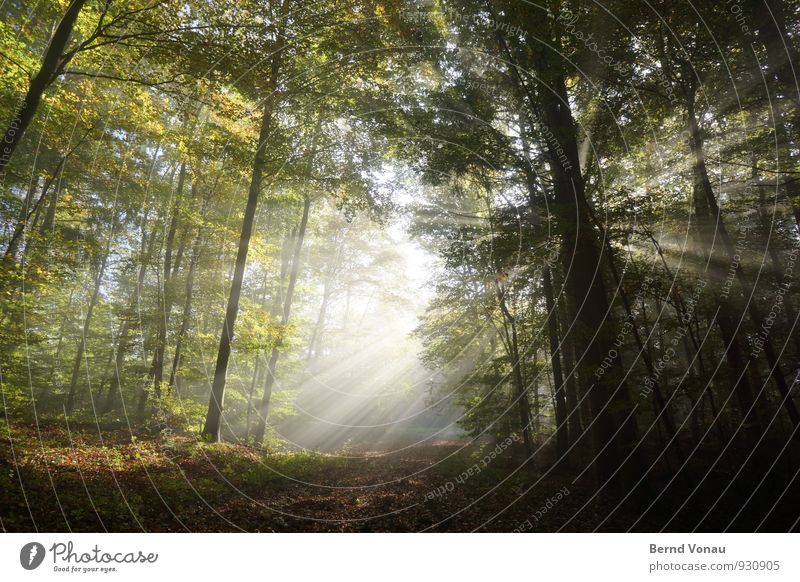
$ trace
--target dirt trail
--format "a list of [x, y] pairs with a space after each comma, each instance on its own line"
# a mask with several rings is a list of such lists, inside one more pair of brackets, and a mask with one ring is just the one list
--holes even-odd
[[[519, 477], [531, 478], [524, 470], [501, 487], [494, 486], [513, 471], [514, 459], [497, 457], [491, 465], [458, 482], [462, 470], [480, 466], [476, 451], [462, 451], [462, 442], [440, 442], [391, 454], [364, 451], [348, 453], [348, 457], [327, 456], [304, 453], [265, 453], [245, 446], [201, 444], [189, 437], [149, 438], [141, 435], [132, 439], [130, 433], [120, 430], [96, 432], [44, 428], [40, 437], [32, 427], [15, 427], [0, 446], [2, 469], [0, 515], [4, 529], [11, 531], [59, 531], [404, 531], [436, 530], [467, 531], [478, 527], [519, 497]], [[521, 501], [490, 524], [489, 529], [509, 531], [527, 518], [528, 502]]]
[[[684, 492], [669, 491], [660, 497], [664, 502], [642, 517], [641, 508], [618, 507], [615, 501], [593, 498], [591, 484], [574, 483], [574, 475], [550, 473], [545, 467], [520, 466], [520, 457], [509, 450], [484, 464], [488, 448], [462, 448], [462, 443], [444, 442], [410, 448], [396, 453], [350, 452], [347, 457], [293, 452], [263, 451], [235, 444], [206, 445], [188, 436], [150, 437], [116, 429], [98, 431], [86, 427], [67, 433], [63, 428], [45, 427], [39, 434], [33, 426], [13, 425], [0, 440], [0, 527], [5, 531], [134, 531], [389, 532], [438, 531], [594, 531], [626, 531], [634, 522], [640, 531], [656, 531], [667, 521], [674, 532], [692, 530], [698, 513], [695, 509], [671, 520]], [[762, 530], [787, 531], [797, 514], [794, 488], [782, 498], [790, 505], [777, 507]], [[698, 529], [720, 531], [741, 506], [742, 498], [725, 498]], [[727, 482], [711, 475], [697, 499], [714, 500]], [[766, 515], [772, 505], [770, 490], [753, 502], [768, 504], [760, 515]], [[773, 498], [783, 491], [783, 485], [776, 484]], [[744, 523], [734, 530], [755, 527]]]

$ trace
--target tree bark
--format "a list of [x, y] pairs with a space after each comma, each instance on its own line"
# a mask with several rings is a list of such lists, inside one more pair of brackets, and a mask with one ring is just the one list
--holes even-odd
[[326, 281], [324, 285], [323, 296], [318, 315], [309, 343], [306, 360], [310, 362], [313, 356], [316, 360], [319, 356], [321, 340], [325, 323], [327, 308], [331, 293], [329, 281]]
[[248, 394], [246, 419], [245, 420], [245, 441], [249, 441], [251, 423], [251, 419], [253, 408], [253, 404], [255, 389], [260, 376], [261, 352], [258, 351], [255, 357], [253, 374]]
[[306, 361], [310, 361], [312, 358], [317, 359], [321, 350], [322, 342], [326, 320], [328, 305], [334, 290], [334, 278], [340, 263], [343, 245], [338, 248], [334, 261], [328, 267], [323, 287], [323, 296], [318, 315], [309, 343]]
[[123, 321], [118, 334], [115, 358], [114, 359], [114, 369], [112, 370], [111, 379], [103, 411], [107, 413], [113, 410], [116, 405], [116, 401], [120, 390], [121, 382], [121, 373], [124, 366], [125, 355], [128, 347], [129, 339], [129, 323], [126, 317]]
[[[636, 319], [616, 265], [612, 246], [608, 234], [604, 232], [602, 227], [592, 211], [591, 215], [597, 229], [602, 233], [602, 237], [605, 242], [608, 264], [613, 283], [618, 289], [627, 321], [633, 335], [636, 345], [647, 370], [652, 383], [653, 402], [656, 415], [656, 420], [662, 423], [671, 443], [670, 448], [674, 448], [679, 463], [683, 462], [684, 457], [677, 436], [677, 430], [669, 406], [669, 400], [665, 399], [664, 394], [649, 351], [649, 345], [642, 339]], [[644, 310], [644, 298], [642, 298], [642, 316], [646, 328], [647, 324], [646, 312]]]
[[72, 315], [71, 309], [75, 292], [74, 285], [70, 290], [68, 301], [59, 329], [57, 339], [56, 349], [48, 377], [50, 378], [49, 385], [45, 384], [40, 392], [40, 398], [42, 398], [47, 394], [48, 388], [56, 386], [56, 370], [60, 367], [61, 359], [60, 359], [65, 329]]
[[[783, 167], [791, 169], [797, 166], [796, 133], [794, 138], [786, 126], [795, 126], [800, 115], [800, 92], [794, 68], [798, 58], [793, 39], [787, 34], [786, 18], [787, 8], [783, 0], [748, 0], [749, 15], [758, 31], [758, 39], [763, 42], [766, 54], [766, 69], [767, 91], [774, 89], [769, 97], [771, 112], [777, 112], [778, 118], [773, 118], [772, 123], [777, 144], [776, 159]], [[784, 176], [783, 185], [794, 215], [796, 228], [800, 231], [800, 182], [792, 175]], [[754, 76], [760, 81], [760, 77], [765, 74], [762, 68], [762, 63], [756, 61]], [[784, 113], [785, 108], [780, 99], [789, 100], [790, 110]]]

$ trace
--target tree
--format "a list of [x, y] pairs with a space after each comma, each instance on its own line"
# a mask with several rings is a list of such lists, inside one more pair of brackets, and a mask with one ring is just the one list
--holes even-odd
[[257, 206], [261, 191], [261, 185], [266, 164], [266, 148], [269, 142], [273, 119], [280, 101], [278, 90], [285, 47], [283, 28], [290, 8], [290, 0], [284, 0], [281, 5], [279, 19], [280, 23], [275, 35], [278, 40], [272, 52], [267, 92], [262, 108], [259, 135], [252, 167], [252, 174], [242, 227], [223, 328], [221, 334], [208, 411], [203, 432], [204, 437], [213, 441], [219, 441], [228, 365], [241, 292]]

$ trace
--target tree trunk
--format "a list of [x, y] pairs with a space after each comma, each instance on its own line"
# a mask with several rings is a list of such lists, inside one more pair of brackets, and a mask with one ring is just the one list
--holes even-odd
[[[679, 463], [683, 462], [684, 457], [677, 436], [677, 430], [669, 406], [672, 397], [666, 400], [662, 391], [659, 376], [656, 371], [650, 354], [649, 343], [642, 339], [636, 319], [616, 265], [612, 246], [608, 235], [604, 230], [592, 211], [591, 216], [605, 243], [608, 264], [613, 283], [617, 288], [626, 316], [626, 321], [633, 335], [636, 345], [647, 370], [652, 383], [653, 400], [657, 421], [661, 421], [667, 434], [670, 438], [670, 448], [674, 448]], [[647, 320], [644, 299], [642, 297], [642, 318], [647, 329]]]
[[161, 386], [163, 379], [163, 371], [166, 342], [166, 335], [172, 309], [174, 296], [172, 291], [173, 269], [173, 250], [177, 228], [178, 216], [180, 211], [186, 171], [185, 162], [181, 164], [177, 188], [176, 198], [173, 208], [165, 245], [165, 253], [163, 267], [163, 288], [158, 298], [159, 312], [156, 343], [149, 376], [153, 384], [154, 394], [158, 400], [161, 396]]
[[112, 372], [111, 380], [104, 407], [104, 412], [109, 412], [113, 410], [116, 405], [116, 401], [120, 390], [121, 380], [121, 372], [124, 365], [125, 355], [128, 347], [129, 339], [129, 324], [126, 318], [122, 323], [118, 336], [114, 364], [114, 369]]
[[546, 303], [551, 366], [553, 375], [554, 387], [554, 394], [556, 413], [556, 440], [558, 459], [559, 463], [566, 462], [569, 446], [569, 438], [565, 389], [561, 361], [561, 349], [559, 343], [558, 315], [554, 298], [551, 274], [550, 268], [546, 268], [543, 277], [543, 285]]
[[32, 180], [23, 203], [20, 210], [14, 230], [5, 251], [3, 259], [3, 263], [9, 266], [16, 262], [16, 257], [22, 237], [25, 228], [29, 218], [36, 210], [42, 199], [46, 191], [43, 191], [41, 196], [34, 202], [35, 195], [39, 180], [38, 177]]
[[[600, 370], [611, 349], [615, 332], [602, 274], [602, 260], [597, 234], [592, 227], [580, 161], [576, 126], [572, 114], [561, 57], [553, 48], [541, 43], [512, 52], [501, 30], [497, 27], [495, 35], [511, 66], [509, 72], [527, 106], [527, 115], [531, 126], [540, 129], [542, 144], [547, 154], [555, 201], [553, 212], [561, 238], [566, 294], [575, 311], [576, 324], [563, 340], [571, 337], [578, 352], [582, 378], [596, 377], [593, 384], [587, 387], [593, 419], [590, 428], [594, 453], [593, 466], [598, 488], [629, 490], [637, 484], [644, 473], [644, 466], [638, 448], [639, 440], [635, 414], [619, 359], [614, 359], [604, 375], [596, 376], [595, 371]], [[530, 18], [524, 24], [534, 36], [550, 40], [560, 46], [559, 32], [547, 20]], [[538, 91], [534, 92], [527, 84], [532, 77], [537, 84]], [[519, 70], [530, 70], [536, 74], [524, 78]], [[495, 19], [496, 15], [489, 4], [489, 9]]]
[[221, 417], [223, 409], [228, 365], [235, 325], [238, 314], [240, 297], [256, 210], [261, 189], [261, 183], [266, 162], [265, 147], [270, 131], [273, 112], [272, 102], [268, 100], [265, 104], [262, 116], [258, 147], [254, 159], [252, 177], [242, 227], [223, 328], [220, 338], [218, 353], [206, 421], [202, 433], [205, 439], [215, 442], [220, 440]]
[[[561, 340], [562, 344], [561, 354], [563, 359], [563, 372], [565, 376], [568, 429], [570, 442], [573, 446], [582, 438], [584, 431], [580, 413], [577, 376], [573, 347], [569, 339], [562, 336]], [[557, 303], [559, 308], [560, 330], [569, 327], [569, 319], [567, 312], [566, 300], [562, 298]]]
[[77, 18], [86, 0], [72, 0], [51, 38], [45, 53], [40, 69], [31, 81], [27, 92], [24, 98], [19, 104], [8, 128], [5, 133], [0, 150], [0, 175], [4, 174], [14, 152], [22, 139], [36, 112], [45, 91], [61, 72], [68, 61], [64, 59], [64, 52], [66, 48]]
[[261, 352], [259, 351], [255, 356], [253, 375], [248, 394], [246, 419], [245, 424], [245, 441], [249, 440], [250, 433], [251, 419], [253, 407], [253, 403], [255, 388], [258, 383], [260, 374]]
[[279, 48], [272, 58], [272, 70], [270, 84], [272, 95], [265, 102], [263, 110], [258, 144], [253, 163], [252, 177], [243, 222], [224, 323], [220, 338], [218, 353], [205, 425], [202, 432], [204, 438], [217, 443], [220, 439], [220, 431], [227, 376], [227, 372], [242, 286], [254, 221], [261, 190], [261, 184], [266, 163], [265, 147], [270, 133], [277, 97], [275, 93], [281, 64], [282, 52]]
[[612, 348], [615, 333], [601, 269], [602, 257], [590, 216], [579, 160], [575, 125], [568, 105], [569, 101], [563, 76], [557, 75], [549, 82], [551, 89], [541, 91], [542, 121], [555, 138], [556, 147], [547, 139], [557, 212], [563, 245], [562, 256], [566, 287], [571, 305], [575, 306], [577, 323], [570, 334], [582, 360], [581, 376], [587, 379], [595, 377], [593, 384], [587, 388], [593, 420], [590, 428], [595, 455], [594, 468], [599, 487], [629, 489], [638, 482], [644, 471], [637, 449], [638, 433], [634, 411], [619, 358], [613, 358], [610, 367], [604, 375], [597, 376]]
[[[306, 195], [304, 203], [303, 212], [298, 230], [294, 253], [292, 259], [290, 276], [285, 296], [281, 323], [284, 327], [289, 321], [295, 286], [299, 273], [301, 251], [305, 236], [309, 216], [310, 204], [310, 198]], [[262, 445], [266, 429], [266, 425], [279, 354], [279, 350], [276, 346], [272, 351], [267, 371], [264, 394], [259, 404], [257, 418], [258, 424], [254, 436], [255, 444]]]
[[[531, 432], [532, 428], [531, 406], [526, 384], [523, 375], [515, 318], [508, 308], [506, 300], [506, 288], [497, 277], [494, 282], [499, 307], [503, 318], [503, 328], [504, 336], [503, 341], [512, 367], [510, 376], [516, 395], [516, 400], [520, 421], [520, 427], [527, 456], [530, 458], [534, 455], [535, 447]], [[539, 413], [537, 400], [535, 407], [535, 415]]]
[[[86, 345], [88, 335], [89, 335], [93, 312], [98, 300], [108, 259], [110, 252], [110, 248], [107, 248], [101, 260], [95, 280], [94, 288], [86, 314], [84, 321], [73, 368], [68, 394], [65, 405], [67, 412], [71, 412], [74, 408], [77, 386]], [[110, 238], [108, 247], [110, 247]]]
[[[766, 79], [766, 90], [770, 92], [770, 113], [775, 116], [770, 124], [774, 129], [777, 151], [774, 156], [783, 168], [790, 169], [797, 167], [796, 142], [788, 128], [795, 127], [800, 113], [800, 89], [797, 84], [795, 68], [798, 58], [793, 39], [787, 33], [786, 19], [787, 15], [786, 3], [782, 0], [748, 0], [747, 5], [750, 18], [758, 32], [758, 38], [764, 45], [766, 56], [766, 72], [762, 62], [754, 62], [754, 77], [760, 80], [763, 74]], [[786, 194], [793, 211], [796, 226], [800, 231], [800, 182], [793, 175], [782, 175]], [[781, 99], [789, 101], [788, 111], [785, 103]]]
[[[41, 205], [46, 198], [49, 190], [61, 173], [68, 158], [81, 146], [95, 128], [91, 127], [80, 137], [70, 150], [60, 157], [51, 177], [44, 182], [39, 195], [34, 202], [35, 188], [30, 188], [13, 233], [4, 254], [3, 263], [9, 265], [14, 263], [19, 245], [25, 232], [29, 225], [32, 216], [37, 217], [41, 209]], [[50, 223], [48, 229], [41, 229], [45, 231], [52, 227], [55, 218], [56, 200], [52, 200], [47, 213], [46, 222]], [[38, 179], [32, 182], [32, 186], [38, 185]]]
[[74, 285], [70, 290], [68, 301], [59, 329], [57, 339], [56, 350], [53, 358], [53, 362], [48, 376], [50, 380], [49, 383], [44, 385], [40, 393], [40, 398], [44, 397], [48, 392], [48, 388], [56, 386], [56, 372], [61, 362], [60, 358], [63, 344], [63, 338], [66, 326], [72, 315], [71, 309], [75, 292]]
[[[179, 368], [182, 354], [182, 346], [184, 338], [189, 328], [191, 318], [192, 304], [195, 274], [200, 255], [202, 238], [202, 225], [198, 227], [192, 246], [185, 286], [185, 296], [180, 328], [177, 335], [173, 359], [168, 386], [169, 389], [176, 385], [177, 379], [177, 372]], [[201, 212], [201, 217], [205, 220], [206, 210], [209, 195], [204, 195]], [[197, 186], [195, 182], [193, 189]]]
[[149, 216], [149, 211], [145, 211], [140, 228], [141, 245], [139, 255], [139, 269], [127, 312], [123, 315], [123, 319], [118, 336], [115, 361], [115, 368], [113, 372], [103, 412], [109, 412], [115, 408], [121, 385], [121, 375], [127, 351], [130, 345], [129, 333], [130, 329], [130, 320], [136, 312], [139, 305], [140, 293], [150, 261], [154, 252], [156, 229], [153, 228], [148, 237], [147, 232], [147, 224]]
[[332, 291], [330, 277], [327, 277], [323, 289], [323, 296], [318, 315], [309, 343], [306, 361], [310, 361], [312, 358], [317, 359], [319, 355], [323, 332], [325, 324], [327, 308]]
[[[726, 264], [733, 264], [734, 246], [723, 220], [706, 168], [703, 140], [695, 112], [694, 91], [690, 91], [687, 101], [687, 116], [690, 149], [694, 158], [694, 184], [693, 191], [698, 234], [703, 249], [707, 249], [709, 254], [709, 268], [717, 281], [724, 280], [727, 274]], [[745, 357], [737, 337], [732, 310], [728, 298], [722, 298], [718, 321], [722, 337], [727, 349], [726, 355], [735, 375], [739, 379], [734, 386], [746, 431], [760, 429], [759, 414], [747, 374]], [[769, 364], [771, 374], [777, 386], [785, 408], [795, 426], [800, 425], [800, 415], [793, 401], [776, 353], [757, 302], [751, 299], [754, 295], [754, 286], [742, 269], [741, 262], [737, 262], [733, 268], [744, 293], [748, 311], [755, 327], [759, 330], [766, 329], [763, 348]], [[722, 244], [722, 260], [711, 255], [716, 232]]]

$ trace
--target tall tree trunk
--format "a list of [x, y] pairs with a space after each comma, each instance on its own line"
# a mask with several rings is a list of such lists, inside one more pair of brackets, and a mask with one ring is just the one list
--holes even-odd
[[[696, 370], [695, 374], [699, 382], [706, 385], [698, 397], [698, 401], [706, 395], [716, 418], [716, 406], [711, 385], [708, 381], [710, 377], [706, 370], [697, 321], [697, 314], [695, 309], [689, 311], [682, 295], [678, 290], [673, 290], [671, 294], [675, 302], [675, 308], [678, 319], [685, 322], [688, 333], [683, 335], [682, 342], [687, 362], [695, 361]], [[665, 272], [671, 281], [677, 280], [664, 255], [662, 247], [651, 231], [647, 231], [646, 234], [652, 243], [659, 257]], [[719, 418], [715, 423], [719, 433], [721, 443], [727, 442], [726, 432], [722, 425], [723, 419]], [[702, 412], [702, 404], [699, 404], [700, 412]], [[689, 345], [690, 340], [693, 350]]]
[[[511, 378], [516, 394], [516, 399], [520, 420], [520, 427], [526, 452], [529, 458], [533, 456], [535, 449], [532, 434], [532, 428], [531, 405], [523, 374], [515, 318], [508, 308], [506, 301], [506, 289], [497, 279], [495, 283], [499, 307], [503, 316], [506, 336], [505, 341], [512, 367]], [[539, 414], [537, 402], [535, 414]]]
[[241, 291], [257, 205], [260, 194], [264, 168], [266, 163], [265, 148], [270, 131], [273, 112], [273, 101], [268, 99], [264, 106], [257, 150], [254, 160], [251, 183], [242, 227], [223, 328], [221, 334], [207, 416], [202, 433], [205, 439], [215, 442], [220, 440], [221, 419], [224, 402], [228, 365], [235, 325], [238, 314]]
[[[736, 396], [746, 435], [752, 440], [758, 424], [758, 419], [752, 390], [746, 368], [747, 364], [739, 339], [736, 335], [736, 327], [730, 302], [724, 298], [720, 302], [716, 322], [719, 329], [727, 361], [732, 375], [733, 391]], [[706, 192], [711, 186], [705, 167], [704, 155], [700, 145], [701, 139], [694, 115], [693, 97], [687, 115], [690, 135], [689, 139], [691, 152], [694, 158], [693, 209], [699, 251], [704, 257], [712, 252], [716, 227], [712, 220]], [[723, 281], [727, 275], [724, 262], [712, 256], [707, 262], [714, 281]]]
[[[195, 274], [200, 255], [202, 238], [202, 223], [198, 228], [194, 239], [192, 245], [185, 285], [185, 293], [184, 304], [180, 327], [176, 339], [175, 348], [168, 386], [168, 390], [177, 384], [177, 372], [181, 362], [183, 341], [190, 325]], [[201, 217], [205, 220], [207, 204], [210, 194], [204, 195], [201, 210]], [[196, 181], [192, 188], [196, 188]]]
[[[244, 275], [257, 206], [261, 190], [261, 184], [266, 163], [265, 147], [270, 136], [273, 118], [279, 97], [277, 93], [278, 79], [281, 70], [283, 55], [283, 36], [279, 35], [279, 44], [272, 57], [269, 87], [270, 95], [266, 98], [263, 109], [258, 143], [253, 162], [252, 175], [233, 274], [224, 323], [220, 338], [219, 346], [207, 415], [202, 434], [205, 439], [215, 442], [219, 442], [228, 366]], [[283, 0], [282, 12], [288, 9], [289, 0]]]
[[[767, 233], [773, 233], [773, 222], [766, 212], [767, 202], [765, 195], [765, 185], [761, 182], [757, 165], [757, 159], [753, 155], [751, 175], [752, 183], [758, 194], [758, 216], [762, 230]], [[785, 272], [785, 268], [776, 244], [769, 244], [774, 240], [771, 235], [766, 242], [766, 250], [770, 258], [770, 268], [777, 284], [780, 285]], [[797, 312], [792, 296], [788, 294], [783, 299], [783, 318], [787, 329], [791, 329], [797, 319]], [[792, 335], [796, 354], [800, 357], [800, 338], [797, 333]]]
[[112, 371], [110, 384], [103, 410], [106, 413], [112, 411], [116, 405], [117, 398], [120, 391], [122, 370], [124, 366], [125, 355], [129, 344], [129, 323], [126, 317], [123, 321], [118, 334], [114, 364], [114, 368]]
[[45, 234], [52, 232], [55, 227], [55, 223], [58, 206], [58, 200], [60, 187], [57, 187], [49, 198], [46, 207], [43, 220], [38, 232]]
[[67, 412], [71, 412], [74, 408], [77, 386], [80, 374], [81, 367], [88, 337], [90, 333], [90, 327], [94, 309], [98, 301], [101, 288], [110, 252], [110, 236], [108, 247], [103, 256], [95, 278], [94, 287], [85, 317], [74, 363], [68, 394], [65, 405]]
[[266, 432], [267, 421], [269, 414], [272, 394], [276, 378], [277, 363], [281, 352], [275, 347], [271, 351], [264, 378], [264, 388], [263, 395], [256, 408], [256, 429], [254, 433], [254, 442], [258, 447], [263, 444]]
[[138, 260], [139, 267], [134, 287], [127, 312], [123, 314], [116, 347], [115, 366], [104, 406], [104, 412], [110, 412], [116, 405], [116, 400], [120, 393], [121, 381], [121, 375], [127, 351], [130, 346], [130, 339], [129, 335], [132, 319], [138, 308], [140, 299], [140, 294], [151, 259], [154, 252], [156, 228], [152, 228], [148, 236], [147, 231], [149, 216], [149, 209], [143, 214], [140, 230], [140, 237], [141, 243]]
[[327, 309], [332, 292], [330, 275], [325, 281], [323, 291], [323, 296], [318, 315], [309, 343], [306, 360], [309, 361], [313, 358], [318, 360], [323, 333], [325, 325]]
[[[291, 270], [285, 296], [281, 323], [284, 327], [289, 320], [295, 287], [299, 273], [301, 258], [301, 252], [308, 222], [310, 206], [310, 197], [306, 196], [304, 201], [303, 212], [297, 233], [296, 242], [291, 264]], [[272, 351], [266, 373], [264, 394], [259, 404], [257, 418], [258, 425], [254, 435], [255, 442], [258, 446], [263, 443], [273, 386], [275, 381], [276, 367], [280, 352], [276, 346]]]
[[559, 463], [566, 462], [569, 447], [568, 416], [564, 382], [561, 361], [561, 349], [559, 343], [558, 316], [553, 290], [551, 271], [549, 267], [544, 270], [543, 279], [543, 285], [546, 303], [551, 366], [553, 375], [556, 419], [556, 441]]
[[575, 126], [570, 109], [564, 76], [557, 75], [548, 82], [551, 88], [541, 91], [542, 121], [549, 132], [555, 136], [555, 144], [547, 139], [557, 212], [563, 247], [562, 256], [567, 294], [571, 305], [575, 306], [577, 323], [570, 334], [582, 361], [581, 376], [587, 379], [595, 377], [593, 384], [587, 388], [593, 420], [590, 429], [595, 456], [594, 469], [599, 486], [620, 489], [632, 488], [645, 472], [638, 451], [638, 431], [635, 415], [619, 358], [614, 358], [607, 373], [598, 377], [594, 371], [600, 370], [612, 347], [615, 334], [601, 266], [602, 262], [597, 234], [592, 227], [579, 160]]
[[72, 0], [51, 38], [45, 53], [40, 69], [31, 81], [27, 93], [17, 108], [0, 147], [0, 175], [4, 174], [7, 166], [30, 124], [37, 110], [45, 91], [61, 72], [68, 61], [64, 54], [77, 18], [86, 0]]
[[[112, 362], [116, 353], [116, 346], [112, 344], [112, 346], [108, 353], [108, 355], [104, 369], [104, 373], [97, 390], [95, 397], [93, 398], [93, 402], [98, 402], [101, 400], [103, 391], [107, 381], [111, 376], [110, 372]], [[92, 407], [95, 412], [100, 412], [100, 409]]]
[[185, 161], [181, 166], [178, 181], [176, 197], [166, 238], [162, 277], [163, 283], [162, 289], [158, 296], [159, 313], [156, 343], [149, 376], [153, 384], [154, 394], [158, 400], [161, 396], [161, 387], [163, 379], [164, 356], [166, 345], [166, 335], [174, 300], [174, 294], [172, 289], [173, 273], [173, 253], [178, 221], [178, 216], [180, 212], [186, 172]]
[[[745, 3], [748, 9], [750, 20], [758, 32], [758, 40], [763, 43], [766, 55], [766, 63], [754, 62], [754, 75], [758, 80], [764, 74], [766, 78], [766, 88], [770, 93], [770, 113], [777, 115], [771, 122], [777, 143], [777, 151], [775, 156], [783, 169], [791, 169], [797, 166], [796, 141], [786, 126], [796, 126], [800, 113], [800, 87], [798, 87], [796, 65], [799, 59], [793, 38], [788, 35], [786, 21], [788, 12], [785, 0], [749, 0]], [[781, 174], [778, 185], [783, 185], [794, 215], [795, 224], [800, 231], [800, 183], [795, 176]], [[763, 64], [767, 64], [765, 72]]]
[[[540, 130], [542, 144], [547, 154], [555, 201], [553, 212], [561, 239], [566, 294], [575, 311], [576, 324], [566, 336], [571, 336], [579, 356], [582, 378], [591, 378], [596, 370], [600, 369], [611, 348], [615, 332], [602, 274], [601, 249], [590, 219], [585, 185], [581, 169], [576, 126], [571, 110], [561, 56], [546, 42], [523, 47], [516, 52], [512, 51], [499, 27], [495, 32], [500, 47], [511, 66], [509, 72], [527, 106], [527, 115], [531, 126]], [[638, 447], [639, 441], [635, 413], [619, 358], [615, 358], [604, 375], [597, 377], [591, 386], [587, 387], [593, 419], [590, 430], [594, 454], [593, 467], [598, 487], [619, 490], [631, 489], [639, 482], [645, 470]], [[548, 19], [543, 19], [531, 12], [523, 24], [535, 37], [547, 39], [557, 46], [561, 44], [559, 32]], [[536, 74], [524, 78], [519, 70], [530, 70]], [[487, 6], [494, 19], [499, 18], [488, 2]], [[529, 85], [530, 77], [534, 79], [536, 91]]]
[[[709, 268], [717, 281], [724, 280], [727, 272], [726, 264], [733, 264], [734, 245], [723, 219], [706, 169], [703, 139], [695, 112], [695, 91], [690, 90], [687, 100], [687, 119], [690, 147], [694, 160], [694, 184], [693, 191], [698, 233], [702, 247], [711, 255], [716, 232], [721, 243], [722, 259], [709, 256]], [[728, 298], [723, 298], [720, 304], [719, 328], [727, 349], [727, 356], [735, 375], [741, 379], [734, 385], [746, 430], [761, 429], [755, 400], [745, 368], [746, 361], [736, 333], [732, 309]], [[743, 290], [751, 320], [758, 330], [766, 330], [763, 347], [771, 372], [787, 412], [794, 425], [800, 425], [800, 415], [790, 393], [786, 380], [758, 304], [753, 298], [755, 293], [754, 285], [744, 272], [740, 262], [736, 262], [733, 268], [737, 279]]]
[[[674, 448], [679, 463], [683, 462], [683, 454], [677, 436], [677, 430], [669, 406], [669, 401], [665, 399], [659, 379], [659, 375], [655, 369], [650, 353], [649, 344], [642, 339], [637, 322], [621, 277], [616, 265], [615, 258], [610, 238], [603, 228], [594, 213], [590, 211], [591, 216], [596, 228], [601, 232], [601, 236], [604, 241], [607, 255], [607, 262], [613, 283], [618, 290], [626, 316], [626, 321], [633, 335], [638, 351], [645, 365], [652, 383], [650, 387], [653, 394], [653, 401], [657, 419], [663, 424], [665, 431], [671, 440], [670, 448]], [[646, 329], [647, 325], [646, 313], [644, 309], [644, 298], [642, 298], [642, 316]]]
[[[177, 379], [177, 373], [181, 363], [182, 355], [183, 342], [189, 328], [191, 317], [193, 292], [195, 273], [199, 252], [199, 248], [197, 251], [193, 250], [193, 256], [190, 262], [187, 275], [185, 290], [185, 297], [181, 323], [176, 339], [175, 347], [168, 385], [169, 390], [176, 385]], [[199, 236], [194, 245], [195, 248], [199, 247]]]
[[3, 263], [9, 266], [15, 262], [18, 249], [21, 242], [23, 233], [28, 222], [29, 217], [35, 212], [40, 202], [46, 191], [43, 191], [41, 196], [34, 202], [35, 195], [39, 182], [39, 178], [32, 179], [19, 213], [13, 232], [5, 251], [3, 259]]
[[[540, 129], [543, 145], [548, 157], [555, 201], [554, 213], [561, 238], [566, 293], [575, 311], [576, 324], [566, 338], [572, 340], [579, 355], [581, 378], [590, 378], [600, 369], [612, 346], [614, 332], [610, 306], [602, 277], [600, 245], [590, 219], [584, 181], [581, 170], [576, 128], [560, 57], [548, 47], [536, 44], [532, 55], [526, 51], [512, 52], [502, 32], [498, 28], [496, 33], [499, 44], [511, 64], [510, 73], [527, 105], [527, 114], [531, 126]], [[593, 419], [590, 430], [594, 454], [593, 467], [598, 487], [619, 490], [629, 489], [637, 484], [645, 471], [638, 448], [639, 443], [635, 412], [618, 358], [612, 362], [606, 374], [596, 378], [592, 385], [587, 387]], [[555, 38], [555, 44], [561, 43], [549, 22], [532, 18], [524, 24], [536, 35], [542, 38]], [[520, 73], [518, 54], [525, 59], [522, 70], [534, 70], [538, 90], [534, 92]]]
[[251, 429], [251, 419], [253, 408], [254, 395], [256, 386], [260, 377], [261, 352], [259, 351], [255, 356], [252, 380], [248, 391], [247, 410], [245, 424], [245, 441], [249, 440]]
[[[571, 444], [577, 443], [582, 437], [584, 432], [579, 405], [577, 374], [578, 372], [575, 365], [574, 350], [570, 340], [562, 335], [562, 347], [561, 352], [563, 359], [563, 372], [565, 375], [566, 397], [568, 424], [568, 432]], [[568, 328], [570, 319], [567, 314], [568, 311], [565, 298], [561, 298], [557, 303], [559, 311], [560, 329]]]
[[344, 240], [340, 239], [338, 233], [334, 242], [338, 246], [333, 261], [327, 265], [326, 274], [323, 287], [323, 296], [317, 319], [309, 343], [306, 361], [311, 361], [312, 357], [317, 360], [322, 349], [322, 339], [324, 335], [328, 306], [334, 291], [334, 281], [338, 270], [341, 264], [343, 252], [345, 245]]
[[70, 292], [66, 308], [59, 327], [56, 348], [49, 374], [49, 382], [44, 385], [40, 393], [40, 398], [44, 397], [48, 392], [48, 388], [56, 386], [56, 372], [61, 363], [61, 352], [63, 344], [63, 339], [66, 326], [73, 314], [71, 309], [75, 292], [75, 287], [70, 288]]

